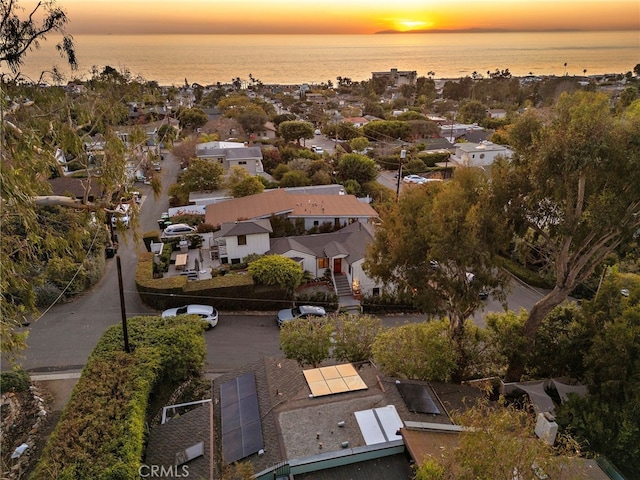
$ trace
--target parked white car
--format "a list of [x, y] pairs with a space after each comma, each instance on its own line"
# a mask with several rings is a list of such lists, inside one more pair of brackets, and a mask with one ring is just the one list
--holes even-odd
[[313, 146], [312, 144], [311, 149], [314, 153], [321, 154], [325, 153], [324, 152], [324, 149], [321, 147], [314, 145]]
[[418, 175], [408, 175], [404, 177], [403, 178], [403, 182], [411, 184], [422, 184], [427, 182], [427, 179]]
[[207, 324], [207, 329], [215, 327], [218, 322], [218, 312], [213, 306], [193, 304], [181, 307], [168, 309], [162, 313], [162, 318], [172, 317], [182, 315], [199, 315]]
[[115, 212], [113, 213], [111, 218], [112, 226], [115, 227], [119, 224], [123, 225], [124, 227], [129, 228], [130, 224], [130, 214], [129, 216], [130, 204], [124, 203], [119, 205], [115, 208]]
[[166, 227], [163, 231], [163, 236], [167, 237], [168, 236], [178, 236], [182, 235], [195, 233], [196, 229], [186, 224], [174, 224]]

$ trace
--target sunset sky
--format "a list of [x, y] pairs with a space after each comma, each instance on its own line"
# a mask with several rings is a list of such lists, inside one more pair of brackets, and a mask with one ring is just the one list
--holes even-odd
[[[73, 34], [100, 33], [221, 33], [372, 33], [385, 30], [465, 29], [550, 30], [569, 29], [592, 30], [640, 30], [640, 2], [636, 0], [456, 0], [301, 0], [295, 1], [277, 0], [58, 0], [58, 5], [65, 9], [70, 20], [68, 31]], [[32, 1], [22, 0], [21, 5], [27, 9]]]

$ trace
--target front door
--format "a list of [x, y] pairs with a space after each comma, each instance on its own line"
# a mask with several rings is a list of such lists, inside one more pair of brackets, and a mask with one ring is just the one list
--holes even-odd
[[333, 272], [335, 274], [333, 275], [342, 273], [341, 270], [341, 258], [334, 258], [333, 268]]

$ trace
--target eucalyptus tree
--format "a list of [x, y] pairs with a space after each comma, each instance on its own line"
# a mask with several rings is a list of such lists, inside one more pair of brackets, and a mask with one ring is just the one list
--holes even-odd
[[[125, 194], [129, 181], [126, 171], [127, 161], [137, 162], [147, 135], [134, 133], [129, 143], [122, 142], [120, 127], [129, 118], [125, 100], [139, 88], [123, 75], [116, 76], [106, 71], [82, 85], [75, 84], [76, 92], [70, 93], [59, 87], [44, 88], [30, 84], [2, 83], [1, 106], [0, 180], [3, 207], [0, 211], [0, 226], [3, 240], [0, 247], [1, 340], [3, 352], [16, 353], [25, 345], [17, 327], [31, 320], [36, 313], [36, 291], [49, 279], [48, 275], [60, 276], [66, 272], [82, 274], [100, 267], [86, 262], [105, 256], [102, 246], [109, 239], [104, 224], [114, 210], [114, 200], [119, 203]], [[80, 198], [52, 195], [48, 178], [64, 175], [66, 170], [74, 172], [84, 190]], [[18, 4], [2, 2], [4, 21], [20, 26], [7, 12]], [[24, 27], [38, 38], [42, 38], [33, 24]], [[59, 25], [64, 16], [57, 10], [52, 22]], [[13, 57], [2, 61], [12, 61], [15, 68], [19, 68], [20, 62]], [[74, 290], [71, 274], [67, 292]], [[131, 200], [133, 219], [135, 224], [135, 202]], [[73, 208], [62, 215], [60, 209], [65, 207]], [[159, 184], [156, 180], [153, 184], [156, 192]], [[53, 2], [44, 2], [48, 9]], [[10, 30], [9, 34], [23, 35]], [[3, 29], [11, 28], [4, 23]]]
[[508, 281], [504, 273], [495, 267], [497, 257], [507, 240], [499, 217], [486, 214], [486, 205], [490, 199], [490, 185], [488, 180], [478, 169], [458, 169], [451, 182], [430, 182], [424, 185], [416, 185], [402, 193], [399, 200], [381, 213], [381, 223], [376, 232], [375, 240], [367, 252], [364, 267], [370, 276], [384, 282], [387, 286], [414, 299], [414, 304], [430, 316], [447, 316], [450, 323], [450, 332], [453, 338], [462, 341], [465, 320], [483, 304], [479, 294], [485, 290], [498, 299], [505, 297], [503, 291]]
[[[567, 298], [574, 288], [590, 276], [610, 253], [632, 242], [640, 227], [640, 115], [632, 106], [620, 115], [612, 112], [609, 96], [601, 93], [578, 92], [562, 95], [551, 112], [546, 115], [534, 112], [522, 117], [509, 131], [510, 143], [516, 152], [512, 161], [495, 164], [493, 182], [495, 215], [503, 217], [522, 240], [531, 239], [547, 261], [545, 265], [553, 271], [554, 287], [530, 310], [524, 329], [528, 349], [532, 349], [540, 325], [548, 313]], [[523, 364], [513, 363], [507, 373], [507, 380], [518, 380], [523, 372]]]
[[22, 8], [17, 0], [1, 0], [0, 5], [0, 36], [2, 40], [0, 44], [0, 65], [5, 63], [12, 72], [14, 80], [20, 77], [20, 68], [24, 61], [25, 56], [31, 51], [40, 47], [40, 42], [45, 40], [49, 34], [61, 35], [61, 40], [55, 47], [61, 55], [65, 57], [71, 67], [76, 68], [77, 62], [74, 43], [71, 35], [66, 32], [66, 26], [69, 20], [64, 10], [57, 5], [55, 1], [39, 1], [29, 12]]

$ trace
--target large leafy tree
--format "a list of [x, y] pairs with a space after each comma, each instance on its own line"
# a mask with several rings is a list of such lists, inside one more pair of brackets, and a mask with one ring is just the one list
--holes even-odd
[[202, 191], [209, 191], [218, 189], [222, 183], [222, 179], [224, 174], [224, 169], [220, 163], [208, 159], [194, 158], [190, 160], [187, 170], [181, 173], [177, 182], [183, 190], [187, 192]]
[[299, 144], [301, 139], [309, 139], [314, 138], [314, 130], [311, 123], [300, 121], [284, 121], [279, 124], [278, 129], [279, 134], [286, 142], [295, 141]]
[[507, 279], [503, 272], [494, 268], [495, 258], [505, 241], [500, 219], [485, 214], [485, 206], [489, 199], [489, 182], [478, 169], [459, 169], [451, 182], [435, 182], [409, 189], [401, 195], [399, 201], [380, 214], [382, 221], [373, 244], [367, 253], [364, 267], [369, 274], [402, 292], [413, 297], [416, 304], [428, 314], [447, 316], [450, 320], [452, 336], [461, 338], [465, 321], [483, 303], [478, 294], [485, 289], [500, 299]]
[[193, 107], [191, 108], [185, 108], [181, 110], [178, 114], [178, 118], [182, 127], [188, 129], [195, 129], [199, 128], [203, 126], [207, 123], [208, 119], [207, 115], [201, 108], [197, 107]]
[[376, 179], [378, 174], [377, 165], [375, 161], [365, 155], [353, 153], [343, 155], [340, 159], [338, 166], [341, 181], [354, 180], [361, 185]]
[[254, 176], [250, 174], [243, 168], [239, 166], [233, 166], [231, 170], [228, 174], [225, 180], [225, 185], [230, 191], [233, 197], [237, 198], [256, 194], [260, 193], [264, 190], [264, 186], [257, 176]]
[[310, 365], [315, 368], [319, 366], [323, 361], [329, 358], [332, 344], [331, 336], [334, 328], [329, 320], [321, 318], [315, 318], [313, 319], [300, 319], [284, 323], [280, 333], [280, 347], [286, 358], [295, 359], [301, 366]]
[[393, 141], [397, 139], [406, 139], [410, 136], [411, 128], [407, 122], [396, 120], [376, 120], [366, 124], [362, 127], [362, 131], [367, 138], [383, 141]]
[[[20, 76], [20, 68], [27, 53], [40, 47], [40, 42], [46, 39], [49, 34], [62, 34], [62, 40], [56, 45], [56, 48], [74, 69], [78, 65], [72, 36], [67, 33], [65, 28], [68, 21], [65, 11], [57, 5], [54, 0], [38, 2], [32, 10], [27, 13], [20, 5], [18, 1], [12, 0], [1, 0], [0, 5], [0, 52], [0, 65], [5, 62], [16, 78]], [[24, 15], [19, 14], [24, 11]]]
[[239, 123], [247, 133], [253, 133], [263, 131], [265, 123], [268, 121], [268, 116], [260, 106], [252, 105], [244, 110], [244, 111], [237, 116], [237, 120]]
[[453, 344], [448, 334], [448, 324], [445, 320], [428, 322], [407, 324], [382, 331], [377, 336], [372, 346], [373, 360], [386, 375], [409, 379], [443, 382], [449, 382], [456, 368], [456, 352]]
[[361, 315], [341, 314], [334, 321], [335, 333], [333, 337], [334, 343], [334, 348], [333, 355], [338, 361], [358, 362], [367, 361], [372, 358], [372, 346], [377, 336], [383, 329], [382, 322], [380, 318], [368, 315]]
[[[589, 395], [581, 398], [572, 397], [557, 410], [558, 424], [584, 443], [590, 452], [604, 455], [626, 474], [631, 477], [640, 470], [640, 422], [637, 417], [640, 404], [640, 307], [640, 276], [629, 274], [610, 274], [603, 282], [596, 298], [583, 304], [582, 311], [583, 322], [592, 327], [595, 332], [586, 342], [575, 343], [568, 348], [580, 350], [584, 359], [582, 381], [589, 387]], [[622, 286], [630, 292], [627, 298], [620, 293]]]
[[[530, 311], [523, 331], [530, 349], [543, 319], [556, 306], [563, 302], [575, 287], [588, 278], [611, 252], [632, 241], [634, 232], [640, 227], [640, 114], [614, 115], [611, 111], [609, 98], [602, 93], [577, 92], [562, 95], [552, 111], [546, 116], [526, 115], [514, 125], [509, 134], [516, 154], [512, 161], [500, 163], [494, 170], [495, 215], [503, 216], [521, 238], [533, 239], [546, 258], [555, 278], [554, 287]], [[507, 373], [507, 380], [519, 380], [525, 366], [515, 362]]]

